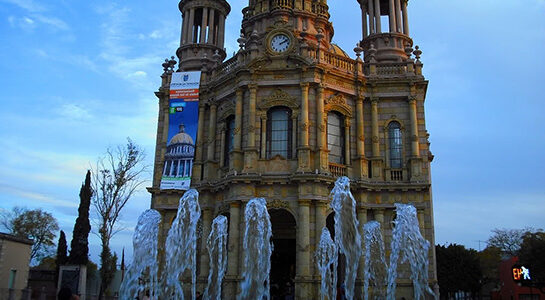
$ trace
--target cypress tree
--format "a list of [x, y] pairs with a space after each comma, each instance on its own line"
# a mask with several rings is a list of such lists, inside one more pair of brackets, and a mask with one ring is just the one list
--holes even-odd
[[56, 268], [55, 269], [55, 277], [58, 278], [60, 266], [66, 264], [68, 260], [67, 253], [67, 246], [66, 237], [64, 231], [60, 230], [60, 235], [57, 246], [57, 253], [55, 261]]
[[80, 202], [78, 210], [78, 217], [74, 226], [69, 261], [71, 264], [82, 265], [86, 265], [88, 261], [88, 236], [91, 229], [89, 218], [89, 210], [93, 191], [91, 187], [91, 172], [88, 170], [85, 181], [80, 190]]
[[67, 246], [66, 237], [64, 231], [61, 230], [59, 239], [57, 247], [57, 251], [56, 262], [57, 266], [60, 266], [67, 263], [68, 259], [67, 254]]

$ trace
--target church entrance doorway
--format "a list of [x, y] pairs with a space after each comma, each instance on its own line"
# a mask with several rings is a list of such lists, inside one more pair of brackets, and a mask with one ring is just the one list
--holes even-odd
[[270, 286], [271, 300], [284, 299], [289, 295], [294, 295], [294, 283], [296, 268], [296, 222], [294, 217], [289, 211], [282, 209], [272, 209], [268, 211], [271, 217], [273, 250], [271, 258]]

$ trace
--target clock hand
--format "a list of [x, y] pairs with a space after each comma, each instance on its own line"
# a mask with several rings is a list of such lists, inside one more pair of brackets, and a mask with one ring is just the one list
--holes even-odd
[[281, 42], [280, 41], [279, 45], [282, 45], [288, 42], [288, 40], [285, 40]]

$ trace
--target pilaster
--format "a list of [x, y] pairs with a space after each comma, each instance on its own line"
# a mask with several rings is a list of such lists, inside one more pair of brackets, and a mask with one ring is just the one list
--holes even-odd
[[309, 114], [308, 107], [309, 107], [308, 100], [309, 83], [301, 83], [301, 107], [299, 127], [300, 136], [299, 140], [298, 155], [298, 172], [310, 172], [310, 159], [309, 136], [309, 127], [310, 127], [308, 115]]
[[257, 151], [255, 134], [256, 128], [256, 113], [257, 91], [258, 87], [257, 84], [250, 84], [249, 87], [250, 95], [248, 109], [249, 109], [248, 116], [248, 122], [247, 127], [248, 135], [248, 141], [247, 146], [244, 150], [244, 166], [243, 173], [255, 173], [256, 169], [257, 161]]
[[309, 299], [310, 295], [310, 290], [309, 285], [306, 281], [310, 280], [310, 233], [309, 229], [310, 220], [309, 216], [310, 204], [310, 200], [298, 200], [298, 217], [297, 240], [297, 251], [296, 290], [295, 289], [297, 299]]

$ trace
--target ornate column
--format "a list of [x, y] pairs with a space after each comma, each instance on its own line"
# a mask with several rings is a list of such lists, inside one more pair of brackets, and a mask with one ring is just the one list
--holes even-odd
[[309, 134], [308, 130], [309, 126], [308, 111], [309, 104], [308, 103], [308, 97], [309, 83], [305, 82], [300, 84], [301, 88], [301, 107], [300, 124], [299, 128], [301, 129], [300, 134], [300, 145], [303, 147], [308, 147], [309, 143], [308, 142]]
[[319, 154], [318, 165], [318, 170], [323, 173], [328, 173], [328, 159], [327, 155], [326, 134], [326, 127], [324, 105], [324, 88], [323, 84], [319, 84], [316, 90], [317, 97], [316, 114], [316, 125], [317, 146]]
[[365, 142], [364, 121], [364, 116], [363, 101], [364, 99], [362, 95], [360, 95], [357, 100], [356, 107], [356, 116], [357, 134], [356, 145], [357, 151], [357, 155], [361, 157], [365, 157], [365, 145], [364, 140]]
[[381, 33], [381, 23], [380, 4], [380, 0], [373, 0], [375, 1], [374, 5], [375, 11], [376, 33]]
[[225, 16], [221, 14], [219, 16], [219, 22], [218, 37], [218, 41], [217, 46], [222, 49], [224, 48], [224, 44], [225, 28]]
[[297, 134], [296, 136], [297, 128], [297, 120], [298, 116], [292, 112], [292, 150], [291, 148], [292, 154], [291, 153], [292, 157], [293, 158], [297, 157]]
[[362, 36], [364, 40], [368, 35], [368, 31], [367, 16], [367, 6], [360, 4], [360, 6], [362, 13]]
[[261, 119], [261, 158], [264, 159], [266, 158], [267, 154], [266, 155], [267, 135], [267, 113], [265, 112], [263, 113], [262, 113], [260, 117]]
[[417, 215], [419, 224], [419, 228], [422, 236], [425, 238], [426, 238], [425, 219], [424, 209], [418, 209], [417, 211]]
[[206, 7], [202, 8], [202, 17], [201, 26], [200, 39], [199, 43], [203, 44], [206, 43], [206, 30], [208, 22], [208, 9], [209, 8]]
[[413, 96], [409, 98], [410, 123], [411, 121], [411, 139], [412, 151], [411, 155], [414, 157], [419, 157], [419, 151], [418, 130], [417, 107], [417, 98]]
[[407, 8], [408, 0], [402, 0], [401, 4], [403, 17], [403, 32], [404, 34], [409, 36], [409, 30], [408, 15]]
[[226, 280], [228, 283], [228, 287], [226, 290], [226, 298], [231, 299], [235, 299], [236, 294], [237, 290], [239, 271], [239, 252], [240, 234], [239, 230], [240, 226], [240, 202], [236, 201], [230, 203], [230, 211], [228, 241], [228, 256], [227, 273]]
[[227, 126], [225, 122], [223, 122], [220, 126], [221, 135], [220, 140], [220, 159], [219, 164], [221, 167], [225, 167], [225, 151], [226, 143], [225, 145], [226, 137], [226, 126]]
[[215, 42], [215, 36], [216, 32], [215, 27], [215, 11], [216, 10], [212, 9], [210, 10], [209, 23], [208, 44], [214, 44]]
[[182, 30], [181, 37], [180, 45], [184, 45], [187, 41], [187, 35], [189, 20], [189, 11], [186, 10], [183, 14]]
[[256, 126], [256, 112], [257, 92], [258, 84], [250, 84], [249, 87], [250, 92], [250, 96], [248, 108], [249, 109], [248, 116], [248, 123], [247, 127], [248, 135], [248, 141], [247, 146], [244, 150], [244, 172], [249, 173], [253, 173], [256, 167], [257, 153], [256, 141], [255, 136]]
[[191, 8], [190, 10], [188, 32], [187, 30], [188, 36], [186, 40], [189, 43], [194, 43], [194, 22], [195, 12], [195, 8]]
[[[367, 222], [367, 210], [364, 206], [364, 201], [360, 198], [362, 197], [358, 197], [357, 213], [358, 223], [359, 221], [359, 227], [362, 228]], [[364, 256], [363, 254], [359, 262], [357, 279], [362, 279], [364, 265], [365, 261]], [[363, 235], [362, 238], [363, 240]]]
[[207, 278], [209, 270], [209, 257], [207, 249], [207, 239], [209, 235], [211, 230], [212, 216], [212, 209], [209, 207], [203, 207], [202, 210], [202, 231], [200, 261], [200, 274], [199, 272], [200, 277]]
[[345, 118], [345, 122], [344, 126], [345, 132], [344, 131], [345, 140], [344, 138], [345, 146], [344, 144], [345, 151], [344, 156], [345, 154], [345, 160], [344, 164], [346, 165], [350, 165], [351, 164], [350, 145], [350, 120], [349, 118]]
[[375, 20], [375, 19], [374, 0], [370, 0], [368, 1], [369, 7], [368, 6], [369, 22], [369, 34], [371, 35], [376, 33]]
[[[310, 224], [309, 215], [310, 200], [298, 200], [298, 217], [297, 240], [297, 268], [296, 281], [301, 280], [309, 279], [310, 273], [310, 251], [309, 222]], [[300, 281], [296, 286], [296, 299], [309, 299], [309, 290], [307, 286], [309, 284]]]
[[249, 84], [250, 96], [249, 102], [248, 127], [248, 147], [251, 148], [255, 148], [255, 130], [256, 108], [257, 88], [257, 84], [251, 84], [250, 86]]
[[378, 99], [376, 98], [372, 98], [371, 101], [371, 106], [372, 128], [372, 148], [373, 158], [377, 158], [380, 157], [379, 131], [378, 122]]
[[235, 117], [234, 140], [232, 155], [230, 158], [230, 168], [231, 168], [239, 172], [241, 171], [243, 166], [242, 161], [243, 160], [242, 153], [242, 127], [243, 105], [243, 99], [244, 93], [242, 88], [238, 88], [236, 91]]
[[208, 139], [207, 160], [209, 161], [213, 161], [215, 157], [216, 139], [216, 123], [217, 125], [216, 119], [217, 105], [214, 103], [210, 105], [210, 109], [209, 130]]
[[308, 115], [309, 115], [309, 106], [308, 99], [309, 83], [305, 82], [300, 84], [301, 88], [301, 110], [299, 120], [300, 118], [298, 129], [300, 130], [300, 134], [298, 152], [298, 172], [310, 172], [310, 159], [309, 136], [309, 127], [310, 127]]
[[201, 103], [199, 106], [199, 115], [197, 133], [197, 137], [195, 153], [194, 169], [192, 173], [195, 174], [193, 180], [200, 181], [202, 172], [203, 154], [205, 144], [204, 137], [204, 123], [205, 105]]
[[389, 0], [389, 28], [390, 32], [395, 32], [397, 31], [396, 20], [396, 11], [394, 1], [396, 0]]
[[375, 220], [381, 224], [381, 228], [384, 232], [384, 210], [383, 208], [379, 208], [374, 211]]
[[396, 24], [396, 32], [402, 32], [402, 24], [401, 13], [401, 9], [400, 0], [395, 0], [395, 6]]

